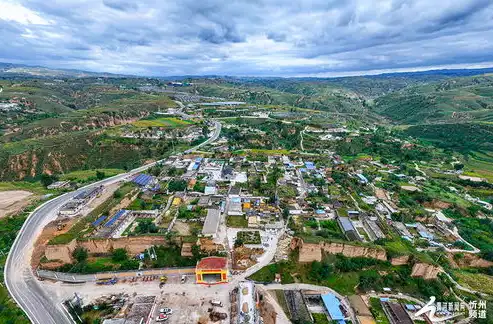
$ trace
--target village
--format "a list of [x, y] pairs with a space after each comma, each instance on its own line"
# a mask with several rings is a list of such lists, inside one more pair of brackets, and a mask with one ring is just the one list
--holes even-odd
[[[201, 297], [202, 305], [209, 304], [209, 319], [220, 320], [231, 317], [231, 323], [243, 323], [240, 318], [247, 316], [249, 323], [259, 323], [263, 312], [263, 323], [276, 323], [280, 303], [291, 320], [312, 321], [321, 317], [340, 322], [374, 323], [375, 311], [370, 312], [369, 307], [377, 308], [393, 323], [412, 323], [411, 318], [420, 307], [420, 303], [403, 302], [392, 287], [349, 298], [327, 287], [316, 286], [301, 290], [303, 278], [295, 279], [291, 290], [276, 290], [271, 285], [282, 284], [286, 277], [291, 284], [291, 275], [276, 272], [272, 281], [259, 281], [254, 272], [274, 262], [287, 262], [297, 255], [296, 264], [303, 265], [323, 262], [327, 255], [368, 259], [397, 266], [411, 264], [411, 277], [436, 280], [442, 271], [438, 266], [410, 258], [409, 254], [388, 253], [384, 243], [396, 239], [420, 250], [444, 249], [451, 252], [474, 252], [476, 248], [461, 238], [451, 221], [438, 209], [427, 208], [424, 216], [411, 223], [392, 216], [402, 214], [390, 191], [374, 185], [384, 177], [392, 176], [407, 183], [401, 187], [411, 192], [418, 191], [423, 177], [400, 174], [395, 166], [364, 159], [347, 165], [338, 154], [329, 154], [314, 158], [297, 154], [251, 155], [207, 152], [182, 154], [169, 157], [145, 172], [130, 177], [112, 186], [97, 186], [77, 194], [58, 211], [59, 218], [46, 227], [33, 263], [42, 278], [75, 282], [88, 281], [101, 286], [114, 285], [130, 285], [129, 291], [136, 290], [138, 281], [147, 286], [156, 281], [152, 289], [175, 289], [173, 285], [227, 285], [233, 289], [227, 295], [219, 294], [217, 300]], [[154, 296], [145, 303], [138, 298], [120, 297], [104, 301], [96, 300], [94, 305], [118, 302], [117, 313], [108, 313], [104, 323], [133, 323], [131, 318], [143, 318], [182, 323], [185, 317], [176, 316], [177, 310], [198, 321], [208, 312], [204, 311], [200, 314], [180, 309], [184, 304], [160, 301]], [[76, 268], [83, 261], [82, 274], [63, 274]], [[352, 185], [345, 188], [338, 183], [341, 176]], [[218, 146], [229, 141], [221, 137], [210, 149]], [[156, 311], [172, 304], [174, 311], [162, 312]], [[83, 305], [79, 297], [72, 304]], [[62, 187], [67, 183], [60, 182], [52, 185]], [[86, 255], [84, 260], [76, 259], [81, 255]], [[140, 316], [134, 315], [138, 306]], [[357, 189], [350, 193], [347, 188]]]

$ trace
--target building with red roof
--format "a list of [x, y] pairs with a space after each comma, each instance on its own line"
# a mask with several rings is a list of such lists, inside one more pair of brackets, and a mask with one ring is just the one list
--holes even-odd
[[200, 284], [209, 284], [226, 283], [228, 280], [228, 259], [223, 257], [212, 256], [201, 259], [196, 266], [196, 282]]

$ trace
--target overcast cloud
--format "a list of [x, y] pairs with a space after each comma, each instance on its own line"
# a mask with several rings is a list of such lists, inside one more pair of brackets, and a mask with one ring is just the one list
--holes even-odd
[[63, 68], [154, 76], [173, 75], [204, 75], [209, 74], [275, 76], [330, 76], [424, 69], [439, 67], [474, 67], [493, 66], [493, 15], [493, 2], [489, 0], [436, 1], [424, 0], [297, 0], [290, 1], [280, 0], [183, 0], [179, 1], [157, 0], [69, 0], [57, 1], [35, 0], [0, 0], [0, 61]]

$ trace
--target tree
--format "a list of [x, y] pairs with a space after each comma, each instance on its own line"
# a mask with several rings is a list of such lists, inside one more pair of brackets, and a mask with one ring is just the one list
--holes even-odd
[[82, 247], [77, 247], [72, 253], [73, 258], [79, 263], [81, 263], [86, 261], [88, 256], [88, 250]]
[[117, 190], [113, 193], [113, 197], [116, 199], [118, 199], [122, 197], [123, 196], [123, 192], [122, 194], [121, 190], [117, 189], [119, 190]]
[[56, 176], [43, 173], [40, 177], [40, 181], [42, 185], [46, 187], [53, 183], [54, 182], [58, 180]]
[[379, 288], [380, 284], [379, 280], [380, 276], [376, 271], [372, 270], [370, 271], [366, 271], [362, 272], [360, 276], [358, 288], [364, 291], [367, 291], [371, 289], [375, 289]]
[[464, 164], [460, 163], [456, 163], [455, 165], [454, 163], [454, 169], [457, 170], [462, 170], [464, 168]]
[[186, 189], [187, 185], [186, 181], [182, 180], [173, 180], [169, 182], [168, 186], [168, 190], [174, 192], [184, 191]]
[[128, 254], [126, 249], [122, 248], [117, 248], [112, 251], [112, 260], [116, 262], [120, 262], [128, 260]]
[[135, 230], [135, 233], [140, 234], [152, 233], [156, 233], [160, 230], [159, 229], [150, 219], [146, 219], [146, 220], [139, 221], [137, 226]]
[[317, 261], [313, 261], [311, 264], [311, 268], [308, 274], [309, 278], [314, 281], [319, 282], [326, 280], [329, 278], [333, 270], [333, 268], [329, 263], [325, 261], [321, 262]]
[[236, 248], [242, 246], [244, 243], [242, 239], [240, 238], [236, 238], [235, 242], [234, 243], [234, 247]]
[[96, 178], [99, 180], [101, 180], [105, 178], [106, 176], [105, 172], [103, 171], [101, 171], [97, 170], [96, 173]]

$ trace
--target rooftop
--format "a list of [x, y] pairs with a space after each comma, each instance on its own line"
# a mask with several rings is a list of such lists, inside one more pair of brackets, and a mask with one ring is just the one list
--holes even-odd
[[207, 209], [207, 214], [202, 231], [203, 236], [204, 235], [215, 235], [218, 229], [220, 218], [220, 210], [216, 209]]
[[349, 231], [354, 231], [355, 229], [352, 223], [348, 217], [339, 217], [339, 221], [341, 225], [341, 226], [346, 232]]
[[334, 294], [332, 294], [328, 293], [328, 294], [321, 295], [322, 300], [332, 320], [337, 321], [341, 323], [345, 323], [344, 318], [344, 316], [340, 308], [340, 301], [336, 298]]
[[153, 179], [152, 175], [140, 174], [134, 178], [133, 181], [135, 183], [141, 186], [147, 186]]
[[210, 256], [212, 257], [207, 257], [200, 260], [197, 264], [196, 268], [199, 269], [222, 269], [227, 268], [228, 261], [227, 258], [222, 257]]

